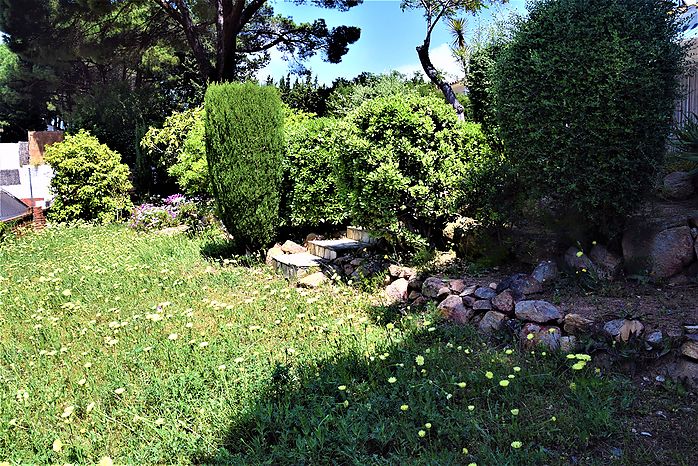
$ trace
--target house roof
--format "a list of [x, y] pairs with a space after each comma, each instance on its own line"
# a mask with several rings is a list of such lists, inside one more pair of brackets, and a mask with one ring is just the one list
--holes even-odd
[[0, 189], [0, 222], [2, 222], [19, 218], [26, 216], [29, 212], [29, 207], [16, 197], [1, 188]]

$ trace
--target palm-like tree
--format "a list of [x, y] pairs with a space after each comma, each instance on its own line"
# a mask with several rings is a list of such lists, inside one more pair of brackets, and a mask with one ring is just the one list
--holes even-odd
[[463, 83], [466, 84], [469, 68], [470, 48], [466, 41], [467, 20], [463, 18], [449, 18], [448, 23], [449, 30], [453, 40], [452, 43], [451, 50], [454, 56], [461, 64], [464, 75]]

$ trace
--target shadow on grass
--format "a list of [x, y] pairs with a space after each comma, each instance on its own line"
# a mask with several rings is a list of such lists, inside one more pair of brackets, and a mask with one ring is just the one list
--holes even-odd
[[[581, 452], [603, 462], [611, 459], [612, 447], [625, 448], [620, 431], [620, 414], [627, 406], [627, 386], [622, 382], [594, 374], [593, 369], [572, 372], [568, 359], [561, 355], [534, 355], [504, 348], [493, 349], [469, 328], [446, 326], [417, 325], [415, 317], [403, 320], [388, 331], [384, 345], [368, 348], [361, 338], [349, 338], [336, 354], [301, 366], [282, 364], [276, 366], [266, 388], [244, 417], [233, 419], [216, 453], [191, 459], [198, 463], [231, 464], [470, 464], [563, 464], [579, 462]], [[387, 318], [390, 308], [375, 310]]]

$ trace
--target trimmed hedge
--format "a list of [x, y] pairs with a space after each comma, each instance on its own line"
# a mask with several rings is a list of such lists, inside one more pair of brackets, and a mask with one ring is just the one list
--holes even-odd
[[339, 225], [347, 221], [348, 211], [344, 198], [338, 190], [337, 171], [338, 148], [344, 143], [339, 121], [331, 118], [316, 118], [306, 113], [294, 112], [287, 121], [285, 128], [286, 142], [286, 155], [284, 163], [284, 184], [282, 206], [282, 215], [286, 223], [294, 227], [317, 227], [323, 225]]
[[533, 199], [549, 199], [564, 215], [578, 218], [593, 229], [610, 234], [618, 231], [624, 219], [637, 205], [643, 194], [650, 189], [656, 173], [662, 162], [685, 53], [679, 42], [679, 20], [673, 12], [673, 2], [657, 0], [541, 0], [533, 4], [529, 19], [517, 25], [512, 39], [498, 59], [494, 79], [496, 113], [500, 135], [523, 190]]
[[206, 151], [211, 183], [221, 219], [239, 247], [244, 247], [249, 250], [263, 247], [272, 240], [279, 224], [279, 208], [284, 146], [283, 129], [283, 107], [276, 88], [248, 83], [210, 84], [205, 97], [205, 129]]

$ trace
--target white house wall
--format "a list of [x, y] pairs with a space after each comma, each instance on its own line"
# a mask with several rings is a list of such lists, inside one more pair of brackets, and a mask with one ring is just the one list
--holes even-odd
[[21, 164], [19, 152], [20, 147], [18, 143], [0, 143], [0, 170], [17, 171], [19, 180], [19, 184], [10, 184], [0, 181], [0, 187], [11, 194], [20, 199], [44, 199], [43, 203], [39, 201], [38, 205], [44, 206], [53, 198], [49, 188], [51, 180], [53, 176], [53, 169], [48, 165], [44, 164], [35, 167], [27, 164], [23, 165]]

